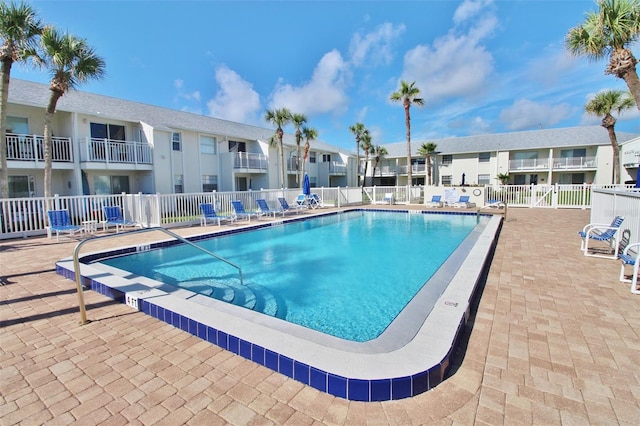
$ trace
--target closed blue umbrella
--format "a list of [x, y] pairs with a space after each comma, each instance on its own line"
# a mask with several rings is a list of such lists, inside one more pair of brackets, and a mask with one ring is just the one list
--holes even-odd
[[303, 184], [302, 188], [303, 192], [304, 195], [309, 196], [311, 193], [310, 183], [309, 179], [308, 174], [305, 173], [303, 180]]
[[640, 163], [637, 170], [637, 173], [635, 186], [635, 188], [640, 188]]

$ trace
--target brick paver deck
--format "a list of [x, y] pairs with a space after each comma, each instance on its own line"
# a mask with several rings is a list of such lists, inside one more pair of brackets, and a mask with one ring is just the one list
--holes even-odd
[[[90, 323], [80, 327], [75, 284], [54, 273], [54, 262], [70, 255], [77, 241], [33, 238], [0, 242], [0, 319], [0, 424], [214, 425], [219, 424], [399, 424], [509, 424], [607, 424], [640, 425], [640, 296], [632, 295], [627, 284], [618, 283], [618, 261], [582, 257], [576, 231], [589, 221], [589, 211], [576, 210], [509, 209], [477, 312], [470, 325], [468, 342], [450, 377], [435, 389], [410, 399], [377, 403], [350, 402], [319, 392], [88, 290], [85, 295]], [[201, 231], [196, 227], [178, 230], [183, 236]]]

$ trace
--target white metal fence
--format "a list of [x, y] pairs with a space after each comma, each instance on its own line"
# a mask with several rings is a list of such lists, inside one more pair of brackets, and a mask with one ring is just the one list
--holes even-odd
[[635, 243], [640, 242], [640, 189], [627, 190], [621, 191], [622, 190], [603, 189], [595, 188], [592, 193], [592, 199], [593, 205], [591, 210], [590, 223], [598, 223], [607, 224], [611, 223], [615, 216], [622, 216], [625, 218], [621, 226], [621, 230], [630, 230], [629, 243]]
[[[145, 226], [161, 226], [165, 227], [186, 226], [199, 223], [201, 203], [212, 203], [221, 214], [232, 213], [231, 200], [241, 200], [247, 210], [255, 210], [257, 198], [264, 198], [272, 209], [279, 208], [278, 197], [284, 197], [291, 205], [299, 193], [300, 189], [271, 190], [177, 194], [131, 194], [68, 196], [0, 199], [0, 239], [18, 238], [45, 234], [48, 220], [46, 212], [51, 209], [67, 209], [74, 224], [80, 225], [92, 221], [99, 223], [104, 221], [103, 206], [119, 205], [125, 218], [134, 220]], [[591, 208], [595, 189], [620, 195], [631, 187], [623, 186], [596, 187], [587, 185], [508, 185], [493, 187], [480, 187], [484, 201], [495, 200], [503, 201], [510, 207], [549, 208]], [[423, 204], [427, 188], [432, 192], [440, 187], [417, 187], [397, 186], [393, 187], [354, 187], [312, 188], [328, 207], [337, 207], [370, 204], [387, 204], [387, 194], [391, 194], [394, 204]], [[610, 221], [611, 212], [604, 212], [601, 219]], [[638, 217], [640, 212], [635, 211], [625, 215]], [[634, 198], [635, 209], [640, 199]]]

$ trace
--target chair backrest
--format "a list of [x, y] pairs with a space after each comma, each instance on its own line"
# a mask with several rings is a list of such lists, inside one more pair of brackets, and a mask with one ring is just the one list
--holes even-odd
[[243, 205], [241, 201], [237, 201], [231, 201], [233, 207], [236, 213], [246, 213]]
[[610, 226], [611, 229], [608, 229], [600, 234], [600, 238], [607, 239], [609, 239], [613, 237], [624, 220], [624, 216], [616, 216], [612, 222]]
[[51, 227], [55, 227], [66, 226], [71, 225], [71, 222], [68, 210], [49, 210], [47, 212], [50, 224]]
[[122, 210], [121, 210], [120, 206], [104, 206], [103, 209], [105, 216], [105, 218], [107, 222], [112, 221], [116, 221], [123, 220]]
[[202, 212], [205, 217], [216, 217], [217, 215], [212, 203], [200, 203], [200, 208]]
[[441, 195], [433, 195], [431, 201], [434, 202], [440, 202], [441, 200]]
[[459, 201], [459, 202], [464, 203], [468, 203], [470, 198], [469, 196], [460, 196]]
[[286, 210], [290, 208], [290, 207], [287, 202], [285, 198], [279, 197], [278, 199], [283, 209]]
[[270, 210], [267, 203], [265, 199], [257, 199], [256, 202], [257, 203], [260, 210], [264, 212], [269, 212]]

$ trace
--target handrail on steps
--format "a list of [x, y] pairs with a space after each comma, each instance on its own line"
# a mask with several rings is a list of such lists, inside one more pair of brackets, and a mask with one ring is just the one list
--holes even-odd
[[504, 219], [506, 222], [507, 214], [507, 204], [503, 201], [498, 201], [493, 203], [485, 205], [479, 208], [476, 212], [476, 215], [478, 219], [479, 217], [480, 211], [486, 208], [498, 208], [502, 207], [504, 210]]
[[88, 323], [82, 289], [79, 258], [79, 252], [81, 247], [88, 242], [98, 240], [134, 234], [150, 232], [156, 231], [160, 231], [213, 257], [237, 269], [239, 274], [240, 284], [244, 286], [242, 272], [240, 267], [232, 262], [178, 235], [162, 227], [145, 228], [137, 229], [120, 233], [105, 235], [91, 237], [80, 242], [76, 246], [73, 253], [73, 259], [78, 296], [81, 319], [80, 324], [84, 325]]

